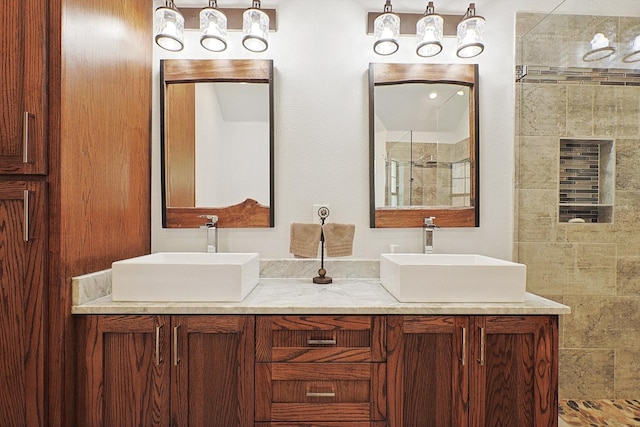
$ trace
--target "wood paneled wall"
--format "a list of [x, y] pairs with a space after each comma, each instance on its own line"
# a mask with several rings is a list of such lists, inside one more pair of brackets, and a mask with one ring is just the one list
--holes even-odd
[[114, 260], [150, 253], [150, 166], [153, 18], [152, 3], [138, 0], [50, 0], [49, 82], [50, 204], [49, 361], [48, 377], [49, 383], [48, 403], [50, 426], [69, 426], [73, 421], [73, 403], [75, 346], [71, 313], [71, 277], [108, 268]]

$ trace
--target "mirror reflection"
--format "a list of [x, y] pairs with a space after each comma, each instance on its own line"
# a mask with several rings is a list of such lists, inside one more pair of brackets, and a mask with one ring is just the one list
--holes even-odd
[[[376, 140], [376, 149], [381, 151], [383, 169], [378, 170], [376, 174], [380, 182], [376, 187], [376, 207], [441, 206], [470, 206], [470, 172], [469, 91], [465, 86], [450, 84], [432, 84], [410, 83], [402, 85], [379, 86], [375, 88]], [[403, 104], [403, 108], [396, 107]]]
[[273, 179], [272, 174], [273, 156], [271, 61], [221, 60], [164, 60], [161, 65], [163, 85], [163, 132], [162, 137], [163, 159], [163, 226], [187, 228], [197, 227], [204, 222], [199, 215], [219, 215], [219, 227], [273, 227]]
[[472, 65], [406, 64], [370, 64], [371, 178], [372, 184], [371, 227], [422, 227], [424, 217], [434, 216], [439, 226], [477, 226], [477, 129], [476, 68]]

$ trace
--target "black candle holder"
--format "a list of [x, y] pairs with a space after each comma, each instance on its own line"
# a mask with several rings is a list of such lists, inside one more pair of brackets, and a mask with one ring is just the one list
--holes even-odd
[[[318, 271], [318, 276], [313, 278], [313, 283], [318, 284], [328, 284], [332, 283], [332, 278], [326, 275], [327, 271], [324, 267], [324, 252], [325, 240], [324, 231], [321, 231], [321, 265]], [[329, 214], [329, 209], [326, 207], [321, 207], [318, 211], [318, 215], [321, 221], [321, 225], [324, 226], [325, 221]]]

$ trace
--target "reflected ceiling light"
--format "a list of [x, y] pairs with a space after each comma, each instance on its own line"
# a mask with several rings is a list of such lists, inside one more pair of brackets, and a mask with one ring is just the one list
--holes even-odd
[[483, 36], [485, 24], [485, 19], [481, 16], [476, 16], [475, 3], [470, 3], [469, 8], [458, 24], [457, 29], [457, 56], [461, 58], [471, 58], [476, 56], [483, 52], [484, 48]]
[[459, 90], [455, 93], [459, 96], [464, 96], [465, 93], [464, 90], [461, 89]]
[[429, 95], [429, 99], [433, 100], [437, 98], [438, 97], [438, 93], [436, 92], [431, 92]]
[[218, 52], [224, 51], [227, 47], [227, 18], [225, 14], [217, 8], [217, 0], [209, 0], [209, 6], [202, 9], [199, 14], [200, 22], [200, 29], [201, 35], [200, 42], [203, 47], [209, 51]]
[[254, 0], [251, 8], [247, 9], [243, 14], [243, 34], [242, 43], [245, 48], [253, 52], [264, 52], [268, 47], [269, 16], [260, 9], [260, 0]]
[[591, 50], [583, 55], [583, 60], [586, 62], [591, 62], [599, 60], [604, 59], [612, 55], [616, 50], [615, 48], [609, 45], [609, 39], [602, 33], [596, 33], [593, 38], [590, 42], [591, 46]]
[[622, 61], [626, 63], [631, 63], [640, 61], [640, 35], [639, 35], [637, 36], [636, 36], [632, 44], [631, 52], [626, 55], [622, 58]]
[[386, 0], [383, 12], [374, 20], [374, 35], [375, 39], [374, 48], [375, 53], [382, 55], [390, 55], [394, 53], [398, 50], [399, 46], [398, 40], [400, 31], [400, 19], [398, 15], [392, 12], [391, 0]]
[[166, 6], [157, 8], [155, 12], [154, 23], [155, 40], [158, 45], [163, 48], [170, 51], [179, 51], [183, 49], [184, 45], [184, 18], [175, 6], [173, 0], [166, 0]]
[[432, 1], [429, 1], [424, 16], [417, 22], [416, 27], [417, 44], [416, 53], [422, 57], [431, 57], [439, 54], [442, 50], [443, 31], [444, 19], [439, 15], [435, 13], [434, 5]]

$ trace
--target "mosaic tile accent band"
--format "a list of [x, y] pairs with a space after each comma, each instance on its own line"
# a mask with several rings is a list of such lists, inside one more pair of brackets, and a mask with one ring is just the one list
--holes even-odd
[[516, 81], [524, 83], [569, 84], [598, 85], [640, 86], [640, 70], [632, 69], [596, 68], [568, 67], [540, 66], [532, 65], [516, 65]]

